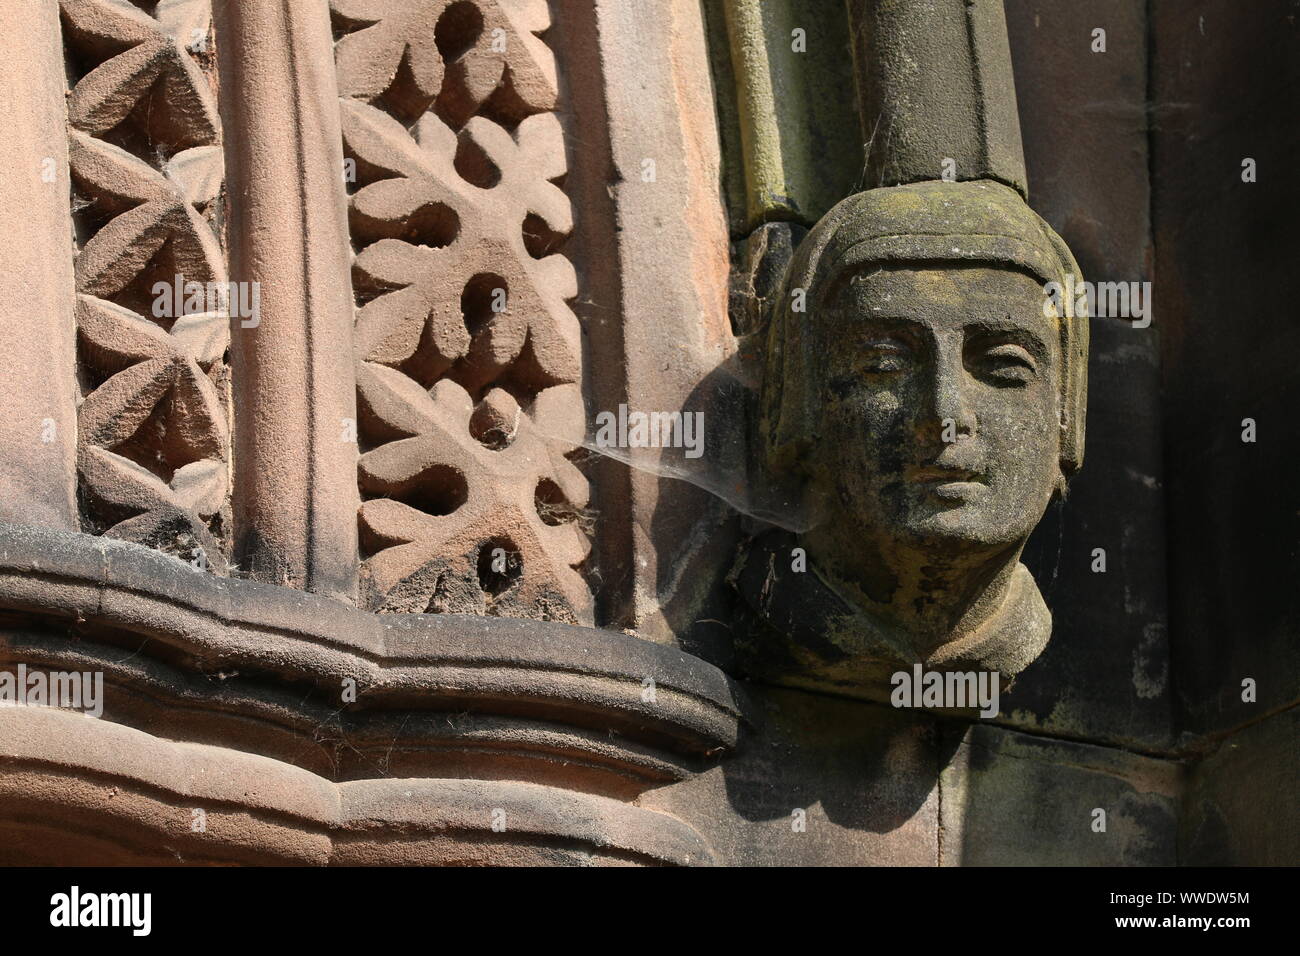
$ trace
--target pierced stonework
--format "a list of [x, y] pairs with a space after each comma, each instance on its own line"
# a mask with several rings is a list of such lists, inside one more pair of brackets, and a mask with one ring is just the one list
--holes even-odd
[[69, 82], [69, 152], [77, 246], [76, 261], [78, 372], [83, 399], [79, 412], [78, 473], [84, 529], [146, 544], [205, 567], [222, 567], [228, 508], [229, 429], [224, 356], [229, 339], [228, 316], [211, 291], [225, 288], [224, 254], [215, 229], [224, 176], [218, 117], [209, 77], [212, 61], [208, 3], [161, 0], [150, 9], [102, 0], [63, 0], [61, 7]]
[[550, 24], [546, 2], [414, 0], [392, 3], [333, 0], [336, 52], [357, 304], [356, 329], [363, 577], [373, 607], [390, 611], [462, 611], [591, 623], [592, 598], [580, 571], [591, 547], [582, 525], [589, 494], [587, 481], [569, 459], [582, 440], [584, 412], [580, 322], [567, 304], [578, 294], [574, 265], [559, 251], [573, 228], [571, 204], [561, 187], [567, 169], [554, 58], [539, 36]]

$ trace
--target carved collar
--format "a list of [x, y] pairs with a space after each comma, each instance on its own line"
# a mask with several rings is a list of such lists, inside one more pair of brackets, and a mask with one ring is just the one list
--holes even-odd
[[794, 549], [800, 546], [795, 535], [776, 529], [748, 541], [730, 577], [742, 601], [738, 657], [748, 672], [765, 680], [887, 701], [891, 674], [918, 663], [931, 670], [999, 671], [1005, 686], [1041, 653], [1051, 635], [1051, 616], [1032, 577], [1023, 565], [1017, 564], [1003, 603], [977, 631], [942, 646], [927, 657], [918, 656], [904, 632], [842, 595], [809, 560], [805, 571], [794, 570]]

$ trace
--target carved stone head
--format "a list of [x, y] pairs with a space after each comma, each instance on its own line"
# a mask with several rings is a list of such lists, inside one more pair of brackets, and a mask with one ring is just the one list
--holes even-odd
[[1062, 240], [1011, 189], [994, 181], [935, 182], [870, 190], [841, 201], [807, 236], [790, 265], [771, 329], [761, 425], [768, 466], [775, 475], [800, 482], [813, 525], [800, 539], [820, 582], [860, 613], [846, 632], [827, 636], [843, 654], [999, 669], [1010, 676], [1034, 659], [1050, 637], [1050, 617], [1018, 555], [1048, 505], [1083, 459], [1087, 318], [1057, 318], [1043, 287], [1080, 271]]

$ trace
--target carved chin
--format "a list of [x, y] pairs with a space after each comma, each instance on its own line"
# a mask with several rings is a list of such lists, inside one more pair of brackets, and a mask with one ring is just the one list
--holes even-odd
[[980, 558], [992, 552], [1023, 544], [1028, 537], [1028, 532], [1017, 532], [1002, 528], [993, 528], [958, 519], [949, 514], [935, 516], [927, 522], [917, 521], [907, 531], [908, 543], [915, 547], [924, 547], [935, 553], [955, 558], [967, 553]]
[[982, 488], [967, 499], [956, 501], [947, 500], [925, 501], [910, 511], [901, 528], [912, 537], [929, 542], [950, 541], [989, 546], [1009, 544], [1027, 538], [1040, 517], [1040, 513], [1021, 513], [998, 507], [987, 488]]
[[828, 517], [832, 524], [851, 531], [850, 536], [865, 540], [890, 541], [920, 547], [995, 547], [1011, 544], [1026, 539], [1042, 516], [1043, 508], [1026, 508], [1023, 500], [1008, 502], [987, 484], [976, 482], [939, 482], [921, 486], [893, 487], [884, 495], [855, 494], [845, 488], [839, 496], [839, 514]]

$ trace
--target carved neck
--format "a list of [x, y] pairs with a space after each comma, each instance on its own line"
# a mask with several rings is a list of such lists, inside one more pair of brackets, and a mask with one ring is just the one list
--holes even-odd
[[848, 602], [899, 633], [923, 660], [944, 645], [976, 635], [1008, 601], [1023, 543], [976, 553], [945, 553], [896, 545], [887, 550], [860, 539], [847, 546], [838, 528], [828, 524], [811, 530], [804, 536], [810, 557], [824, 580]]

